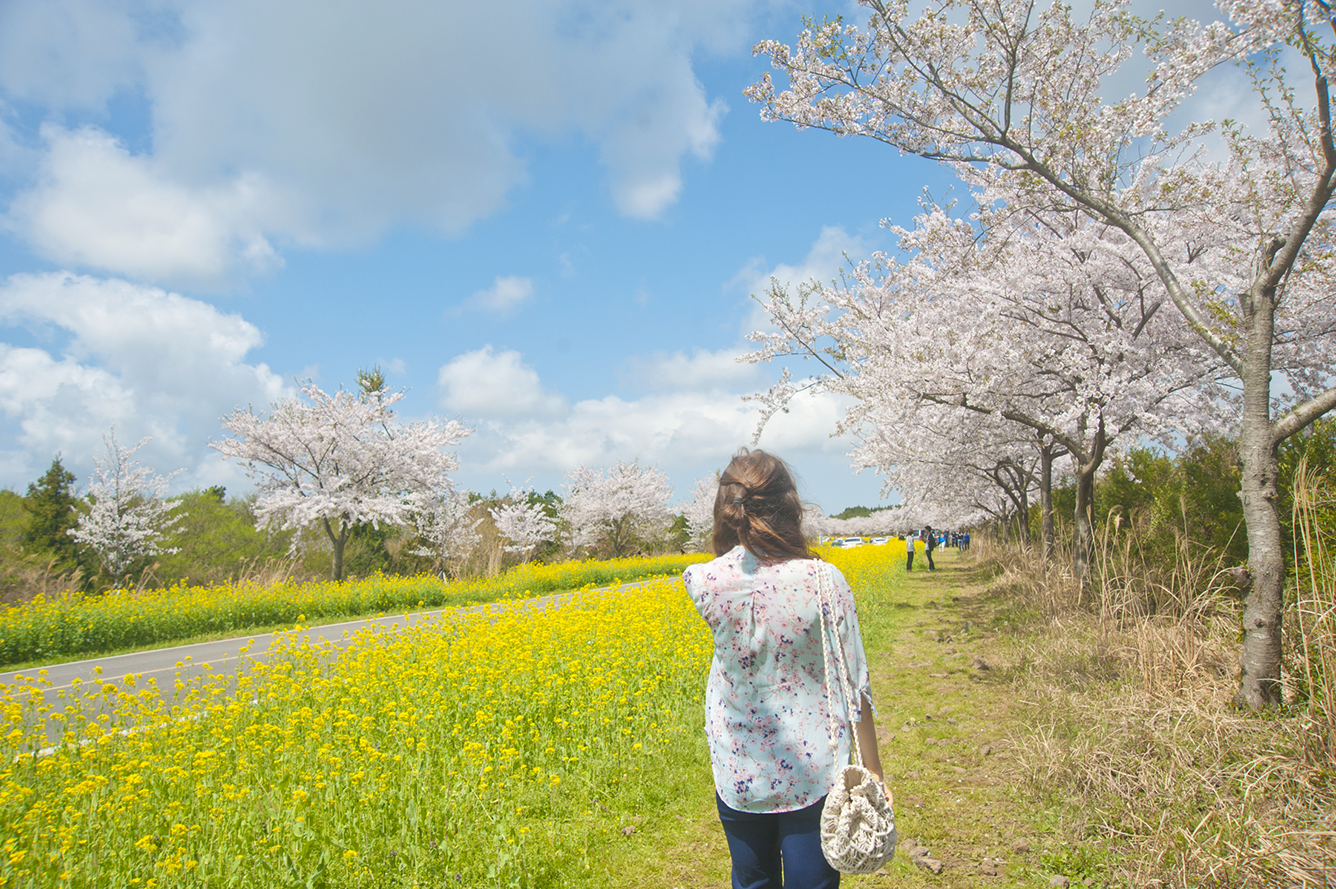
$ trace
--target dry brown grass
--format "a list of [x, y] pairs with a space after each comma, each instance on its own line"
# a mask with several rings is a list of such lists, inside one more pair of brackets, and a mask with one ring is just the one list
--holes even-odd
[[1016, 693], [1030, 710], [1030, 730], [1016, 740], [1017, 779], [1064, 812], [1064, 829], [1073, 842], [1109, 852], [1096, 854], [1097, 880], [1113, 885], [1195, 887], [1206, 886], [1336, 886], [1336, 779], [1330, 758], [1313, 756], [1315, 732], [1332, 742], [1331, 682], [1336, 646], [1333, 572], [1326, 571], [1324, 592], [1300, 597], [1300, 617], [1289, 621], [1290, 645], [1310, 675], [1288, 677], [1294, 694], [1323, 690], [1284, 713], [1259, 716], [1230, 709], [1237, 686], [1237, 609], [1228, 575], [1213, 561], [1180, 540], [1176, 564], [1146, 565], [1135, 538], [1115, 526], [1101, 539], [1091, 582], [1083, 589], [1063, 564], [1046, 564], [1030, 555], [981, 549], [976, 556], [993, 562], [1025, 630], [1013, 637]]
[[1294, 613], [1298, 632], [1297, 644], [1299, 673], [1307, 698], [1309, 727], [1308, 755], [1316, 761], [1336, 768], [1336, 555], [1332, 550], [1331, 521], [1321, 521], [1336, 511], [1336, 496], [1329, 487], [1310, 473], [1305, 456], [1297, 470], [1294, 497], [1294, 526], [1296, 530], [1295, 562], [1298, 566]]
[[54, 559], [39, 559], [16, 550], [7, 550], [0, 558], [3, 574], [0, 578], [0, 604], [6, 605], [17, 604], [28, 601], [39, 595], [50, 597], [81, 589], [82, 577], [79, 571], [63, 572], [56, 569]]

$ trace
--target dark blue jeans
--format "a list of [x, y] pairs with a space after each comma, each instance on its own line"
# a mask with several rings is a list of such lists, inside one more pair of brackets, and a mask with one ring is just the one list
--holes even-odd
[[717, 806], [731, 855], [733, 889], [839, 889], [840, 875], [825, 859], [820, 842], [820, 818], [824, 797], [811, 806], [792, 812], [755, 814], [736, 811], [717, 797]]

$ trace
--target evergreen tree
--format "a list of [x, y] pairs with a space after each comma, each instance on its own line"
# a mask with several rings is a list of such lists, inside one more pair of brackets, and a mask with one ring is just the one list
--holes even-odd
[[59, 453], [45, 474], [29, 486], [23, 504], [28, 517], [22, 540], [32, 551], [51, 554], [56, 560], [56, 567], [62, 571], [76, 566], [75, 541], [67, 532], [76, 526], [78, 515], [75, 509], [76, 499], [72, 490], [77, 477], [63, 467]]

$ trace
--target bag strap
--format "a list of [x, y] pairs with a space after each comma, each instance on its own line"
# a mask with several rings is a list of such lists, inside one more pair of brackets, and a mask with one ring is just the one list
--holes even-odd
[[841, 692], [840, 698], [845, 710], [845, 720], [849, 727], [851, 763], [862, 766], [862, 759], [856, 729], [852, 715], [852, 697], [850, 691], [852, 684], [848, 671], [833, 606], [833, 596], [829, 587], [829, 571], [826, 563], [818, 563], [817, 570], [819, 609], [824, 673], [825, 673], [830, 740], [832, 747], [836, 746], [838, 726], [834, 711], [834, 699], [830, 681], [832, 674], [830, 667], [831, 657], [826, 637], [829, 631], [834, 633], [835, 649]]

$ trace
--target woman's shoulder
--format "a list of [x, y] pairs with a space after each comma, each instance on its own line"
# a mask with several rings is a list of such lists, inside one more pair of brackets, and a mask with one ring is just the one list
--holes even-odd
[[820, 558], [796, 560], [786, 564], [792, 565], [804, 577], [810, 577], [815, 583], [819, 581], [823, 573], [834, 590], [848, 586], [847, 580], [837, 566]]
[[789, 579], [809, 579], [813, 581], [817, 580], [824, 571], [829, 578], [838, 578], [842, 579], [842, 575], [834, 565], [819, 558], [792, 559], [781, 562], [770, 563], [761, 568]]
[[685, 580], [689, 585], [700, 582], [708, 578], [717, 577], [723, 574], [736, 574], [743, 566], [746, 554], [745, 548], [739, 545], [733, 549], [707, 562], [693, 564], [684, 569], [683, 576]]

